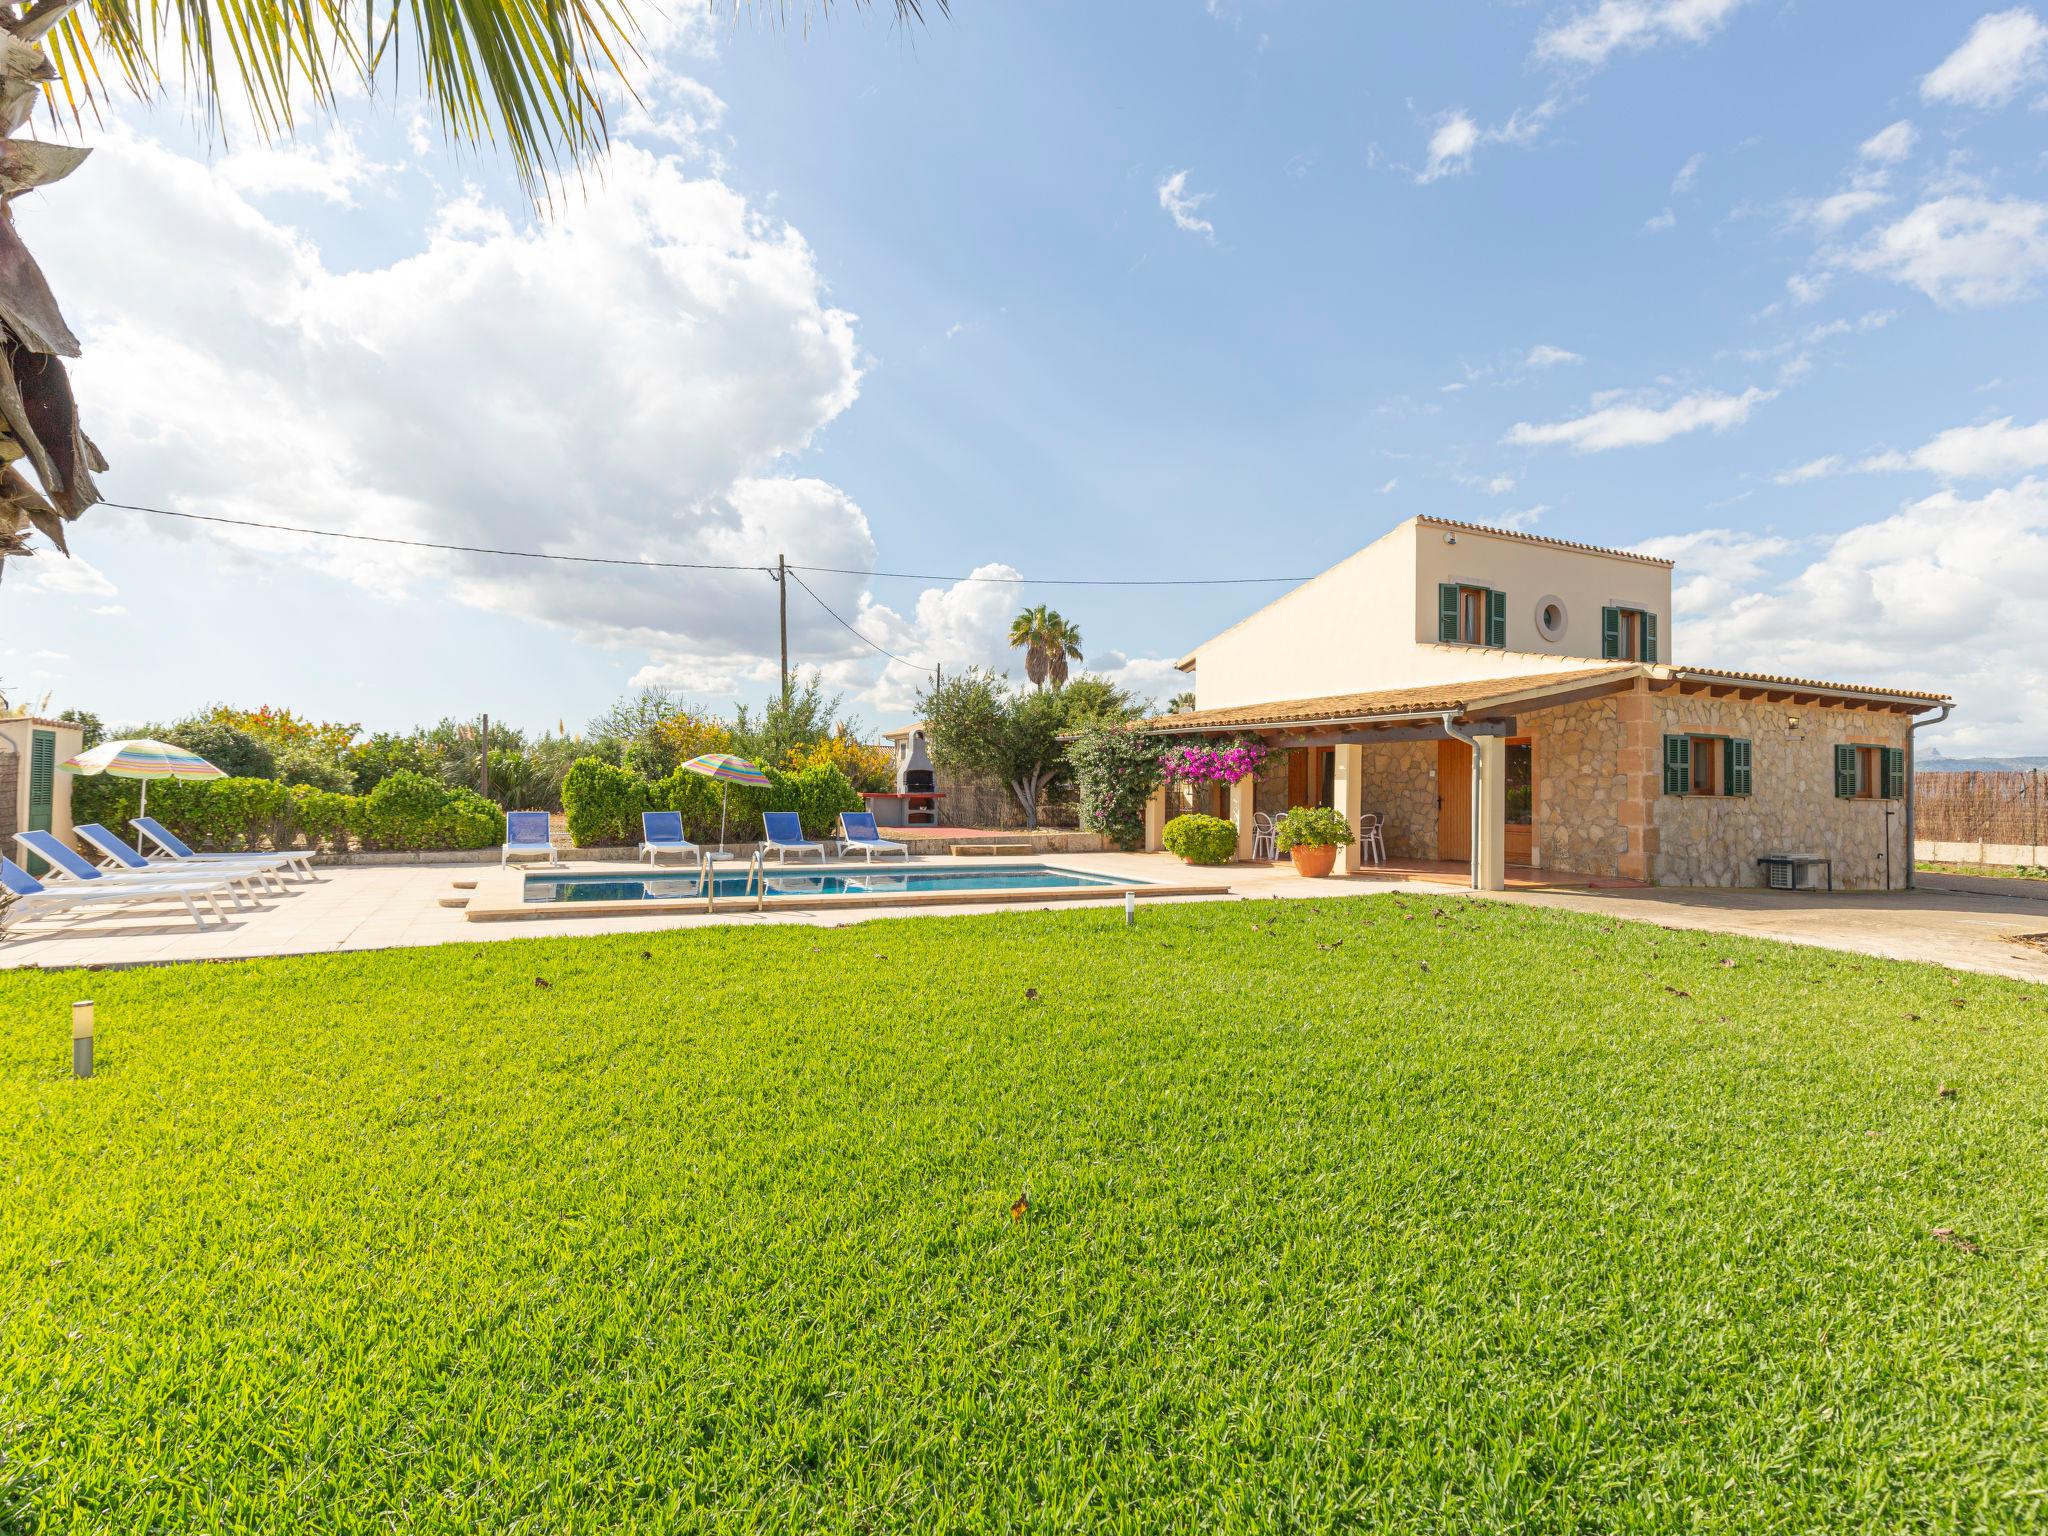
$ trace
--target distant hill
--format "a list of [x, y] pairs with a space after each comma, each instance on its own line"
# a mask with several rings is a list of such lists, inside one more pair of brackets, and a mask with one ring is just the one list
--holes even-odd
[[1931, 750], [1915, 758], [1916, 771], [1939, 772], [2048, 771], [2048, 755], [2003, 757], [1949, 757]]

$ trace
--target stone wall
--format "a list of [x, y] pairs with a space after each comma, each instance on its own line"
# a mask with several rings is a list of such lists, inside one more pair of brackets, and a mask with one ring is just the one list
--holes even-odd
[[1909, 718], [1892, 714], [1668, 694], [1650, 696], [1651, 736], [1689, 731], [1749, 738], [1752, 743], [1752, 795], [1745, 797], [1654, 796], [1650, 803], [1652, 880], [1658, 885], [1758, 886], [1763, 882], [1754, 860], [1765, 853], [1784, 852], [1831, 858], [1836, 889], [1883, 889], [1886, 884], [1886, 847], [1889, 840], [1891, 888], [1903, 888], [1910, 858], [1904, 841], [1904, 801], [1837, 799], [1834, 792], [1834, 748], [1839, 742], [1905, 747]]
[[1622, 765], [1625, 732], [1616, 700], [1609, 698], [1580, 701], [1520, 716], [1517, 726], [1530, 737], [1535, 784], [1531, 829], [1532, 863], [1537, 867], [1612, 878], [1620, 874], [1629, 839], [1619, 811], [1630, 789]]
[[[1884, 888], [1886, 831], [1891, 839], [1890, 885], [1903, 887], [1907, 866], [1902, 802], [1838, 800], [1834, 795], [1833, 750], [1837, 742], [1904, 746], [1909, 723], [1905, 717], [1842, 709], [1641, 691], [1526, 713], [1517, 722], [1531, 742], [1537, 780], [1531, 843], [1539, 866], [1588, 875], [1644, 879], [1659, 885], [1754, 887], [1763, 884], [1755, 859], [1767, 853], [1787, 852], [1833, 859], [1836, 888]], [[1661, 777], [1662, 738], [1679, 732], [1745, 738], [1752, 742], [1752, 793], [1745, 797], [1664, 795]]]
[[1426, 741], [1368, 745], [1362, 749], [1362, 809], [1383, 817], [1386, 850], [1389, 858], [1438, 859], [1437, 742]]

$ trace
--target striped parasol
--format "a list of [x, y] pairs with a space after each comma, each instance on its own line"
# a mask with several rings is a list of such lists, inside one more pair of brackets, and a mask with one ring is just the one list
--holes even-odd
[[724, 852], [727, 804], [730, 786], [735, 783], [754, 788], [766, 789], [771, 787], [768, 777], [750, 761], [727, 753], [706, 753], [693, 758], [680, 765], [684, 769], [721, 782], [726, 786], [721, 798], [721, 824], [719, 851]]
[[147, 784], [150, 779], [168, 778], [194, 780], [222, 778], [228, 775], [204, 758], [181, 747], [151, 739], [111, 740], [65, 760], [57, 766], [63, 771], [86, 776], [105, 774], [142, 781], [142, 802], [138, 815], [146, 815]]

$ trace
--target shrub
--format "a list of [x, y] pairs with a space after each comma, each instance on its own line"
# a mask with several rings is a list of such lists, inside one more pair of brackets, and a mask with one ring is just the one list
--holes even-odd
[[578, 760], [563, 779], [562, 798], [571, 839], [577, 846], [632, 845], [640, 841], [640, 814], [655, 807], [652, 785], [628, 770], [589, 757]]
[[1238, 844], [1237, 828], [1230, 821], [1203, 814], [1185, 814], [1169, 820], [1163, 830], [1163, 842], [1167, 850], [1195, 864], [1219, 865], [1234, 861]]
[[[719, 837], [722, 794], [728, 786], [679, 767], [650, 788], [651, 808], [673, 810], [681, 816], [686, 837], [701, 843], [714, 841]], [[760, 830], [759, 812], [768, 793], [743, 786], [730, 786], [727, 835], [736, 840], [752, 840]]]
[[1116, 847], [1131, 849], [1142, 845], [1146, 803], [1160, 781], [1158, 743], [1141, 732], [1098, 726], [1089, 727], [1067, 747], [1067, 756], [1079, 789], [1081, 827], [1103, 832]]
[[834, 764], [824, 761], [790, 774], [774, 769], [767, 770], [772, 786], [765, 809], [796, 811], [806, 835], [815, 838], [835, 833], [838, 816], [843, 812], [862, 810], [866, 804], [847, 775]]
[[340, 763], [303, 744], [294, 744], [285, 747], [276, 753], [274, 777], [288, 786], [307, 785], [334, 792], [347, 792], [354, 787], [354, 775]]
[[266, 743], [248, 731], [227, 722], [197, 719], [173, 728], [168, 740], [201, 756], [228, 776], [238, 778], [271, 778], [275, 772], [274, 753]]
[[1278, 819], [1277, 846], [1282, 853], [1294, 847], [1332, 847], [1350, 844], [1354, 839], [1352, 831], [1345, 818], [1331, 807], [1294, 807]]
[[408, 770], [401, 770], [383, 779], [372, 793], [363, 799], [359, 817], [359, 830], [365, 846], [388, 849], [422, 849], [437, 846], [435, 838], [440, 829], [439, 822], [448, 799], [448, 792], [424, 775]]
[[428, 846], [458, 849], [472, 849], [498, 846], [504, 842], [506, 829], [505, 814], [497, 805], [474, 790], [458, 787], [447, 792], [445, 801], [433, 823], [434, 840]]
[[310, 785], [299, 785], [291, 789], [293, 821], [308, 848], [328, 847], [337, 852], [347, 851], [360, 814], [361, 799], [356, 796], [335, 792]]

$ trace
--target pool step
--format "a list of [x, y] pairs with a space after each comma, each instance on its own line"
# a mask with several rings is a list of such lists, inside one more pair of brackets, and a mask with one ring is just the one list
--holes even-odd
[[1034, 844], [1027, 840], [1020, 841], [950, 844], [950, 853], [955, 856], [993, 856], [997, 857], [1030, 856], [1035, 852]]

